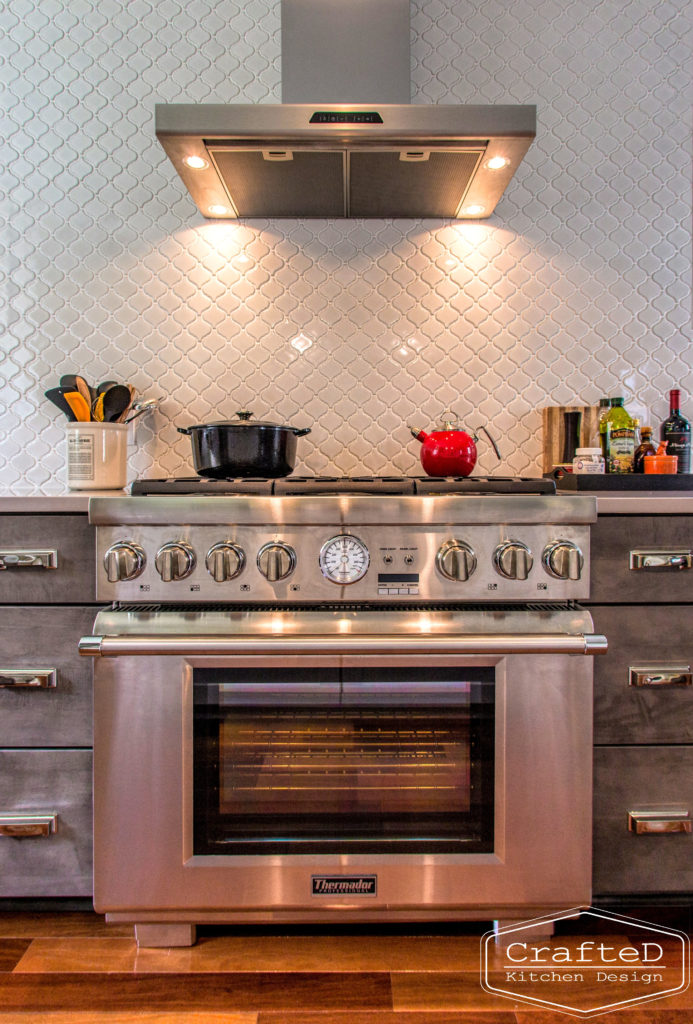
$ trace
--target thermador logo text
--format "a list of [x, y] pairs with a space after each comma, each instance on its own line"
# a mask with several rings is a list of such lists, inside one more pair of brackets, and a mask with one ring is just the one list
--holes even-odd
[[377, 876], [312, 876], [312, 894], [322, 896], [344, 895], [359, 896], [375, 896], [377, 891]]

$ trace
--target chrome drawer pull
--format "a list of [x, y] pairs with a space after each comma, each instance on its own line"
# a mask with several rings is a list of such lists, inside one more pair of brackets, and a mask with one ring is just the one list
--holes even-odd
[[693, 553], [690, 549], [682, 550], [662, 550], [653, 549], [649, 550], [630, 550], [630, 561], [629, 566], [631, 570], [670, 571], [679, 571], [693, 568]]
[[693, 823], [690, 818], [690, 812], [686, 809], [663, 808], [647, 810], [631, 810], [628, 815], [628, 826], [630, 831], [642, 835], [654, 835], [680, 833], [690, 834], [693, 830]]
[[39, 689], [57, 687], [57, 670], [53, 668], [31, 669], [22, 669], [0, 668], [0, 688], [32, 688]]
[[671, 664], [656, 666], [645, 666], [641, 665], [629, 667], [629, 685], [635, 687], [667, 686], [686, 687], [693, 685], [693, 675], [689, 664]]
[[57, 832], [58, 828], [58, 815], [54, 812], [41, 814], [23, 813], [0, 813], [0, 837], [19, 838], [46, 837]]
[[5, 570], [11, 568], [40, 567], [50, 569], [58, 568], [58, 553], [56, 549], [5, 549], [0, 551], [0, 570]]

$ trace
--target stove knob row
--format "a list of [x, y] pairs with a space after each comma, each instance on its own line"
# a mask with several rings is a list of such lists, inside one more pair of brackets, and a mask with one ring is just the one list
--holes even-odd
[[[545, 547], [542, 554], [542, 563], [547, 573], [555, 579], [576, 581], [581, 578], [584, 561], [584, 555], [572, 541], [556, 540]], [[463, 541], [455, 539], [444, 543], [436, 554], [436, 565], [438, 570], [446, 579], [456, 582], [468, 581], [477, 568], [477, 557], [470, 545]], [[528, 546], [519, 540], [509, 540], [497, 546], [493, 555], [493, 563], [497, 572], [506, 579], [520, 581], [527, 580], [534, 564], [533, 556]]]
[[112, 583], [132, 580], [141, 575], [146, 564], [146, 558], [144, 550], [137, 544], [131, 541], [123, 541], [115, 543], [106, 551], [103, 562], [108, 581]]

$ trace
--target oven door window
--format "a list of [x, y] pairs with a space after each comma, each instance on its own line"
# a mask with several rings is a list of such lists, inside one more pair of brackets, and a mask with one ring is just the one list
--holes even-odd
[[194, 668], [194, 853], [221, 854], [491, 852], [493, 847], [494, 715], [494, 669], [486, 668], [269, 668]]

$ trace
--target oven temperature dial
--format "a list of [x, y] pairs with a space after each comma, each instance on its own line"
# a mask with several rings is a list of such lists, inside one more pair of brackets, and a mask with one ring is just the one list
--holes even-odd
[[260, 548], [257, 558], [257, 565], [260, 572], [269, 582], [276, 582], [286, 578], [294, 571], [296, 564], [296, 554], [294, 549], [290, 546], [281, 542], [272, 542], [264, 545]]
[[580, 580], [584, 559], [582, 552], [574, 543], [564, 540], [558, 540], [545, 547], [542, 556], [542, 561], [546, 569], [551, 576], [564, 580]]
[[457, 540], [449, 540], [439, 550], [436, 557], [436, 565], [443, 576], [450, 580], [457, 582], [467, 581], [477, 568], [477, 559], [475, 553], [467, 543]]
[[186, 543], [181, 541], [165, 543], [158, 551], [155, 562], [156, 568], [164, 582], [177, 581], [185, 578], [190, 575], [195, 567], [196, 561], [194, 550]]
[[533, 557], [528, 547], [520, 541], [510, 540], [498, 546], [494, 553], [494, 564], [498, 573], [507, 579], [516, 580], [526, 580], [533, 565]]
[[146, 562], [145, 552], [139, 545], [132, 541], [121, 541], [113, 544], [105, 553], [103, 562], [108, 581], [112, 583], [131, 580], [136, 578], [143, 572]]
[[331, 538], [323, 544], [319, 556], [319, 562], [322, 573], [330, 581], [339, 585], [348, 585], [359, 581], [367, 572], [369, 565], [369, 553], [365, 544], [355, 536], [348, 534], [342, 534]]
[[216, 582], [224, 582], [232, 580], [239, 575], [245, 565], [245, 556], [243, 550], [231, 543], [221, 543], [212, 546], [207, 554], [205, 562], [207, 570]]

